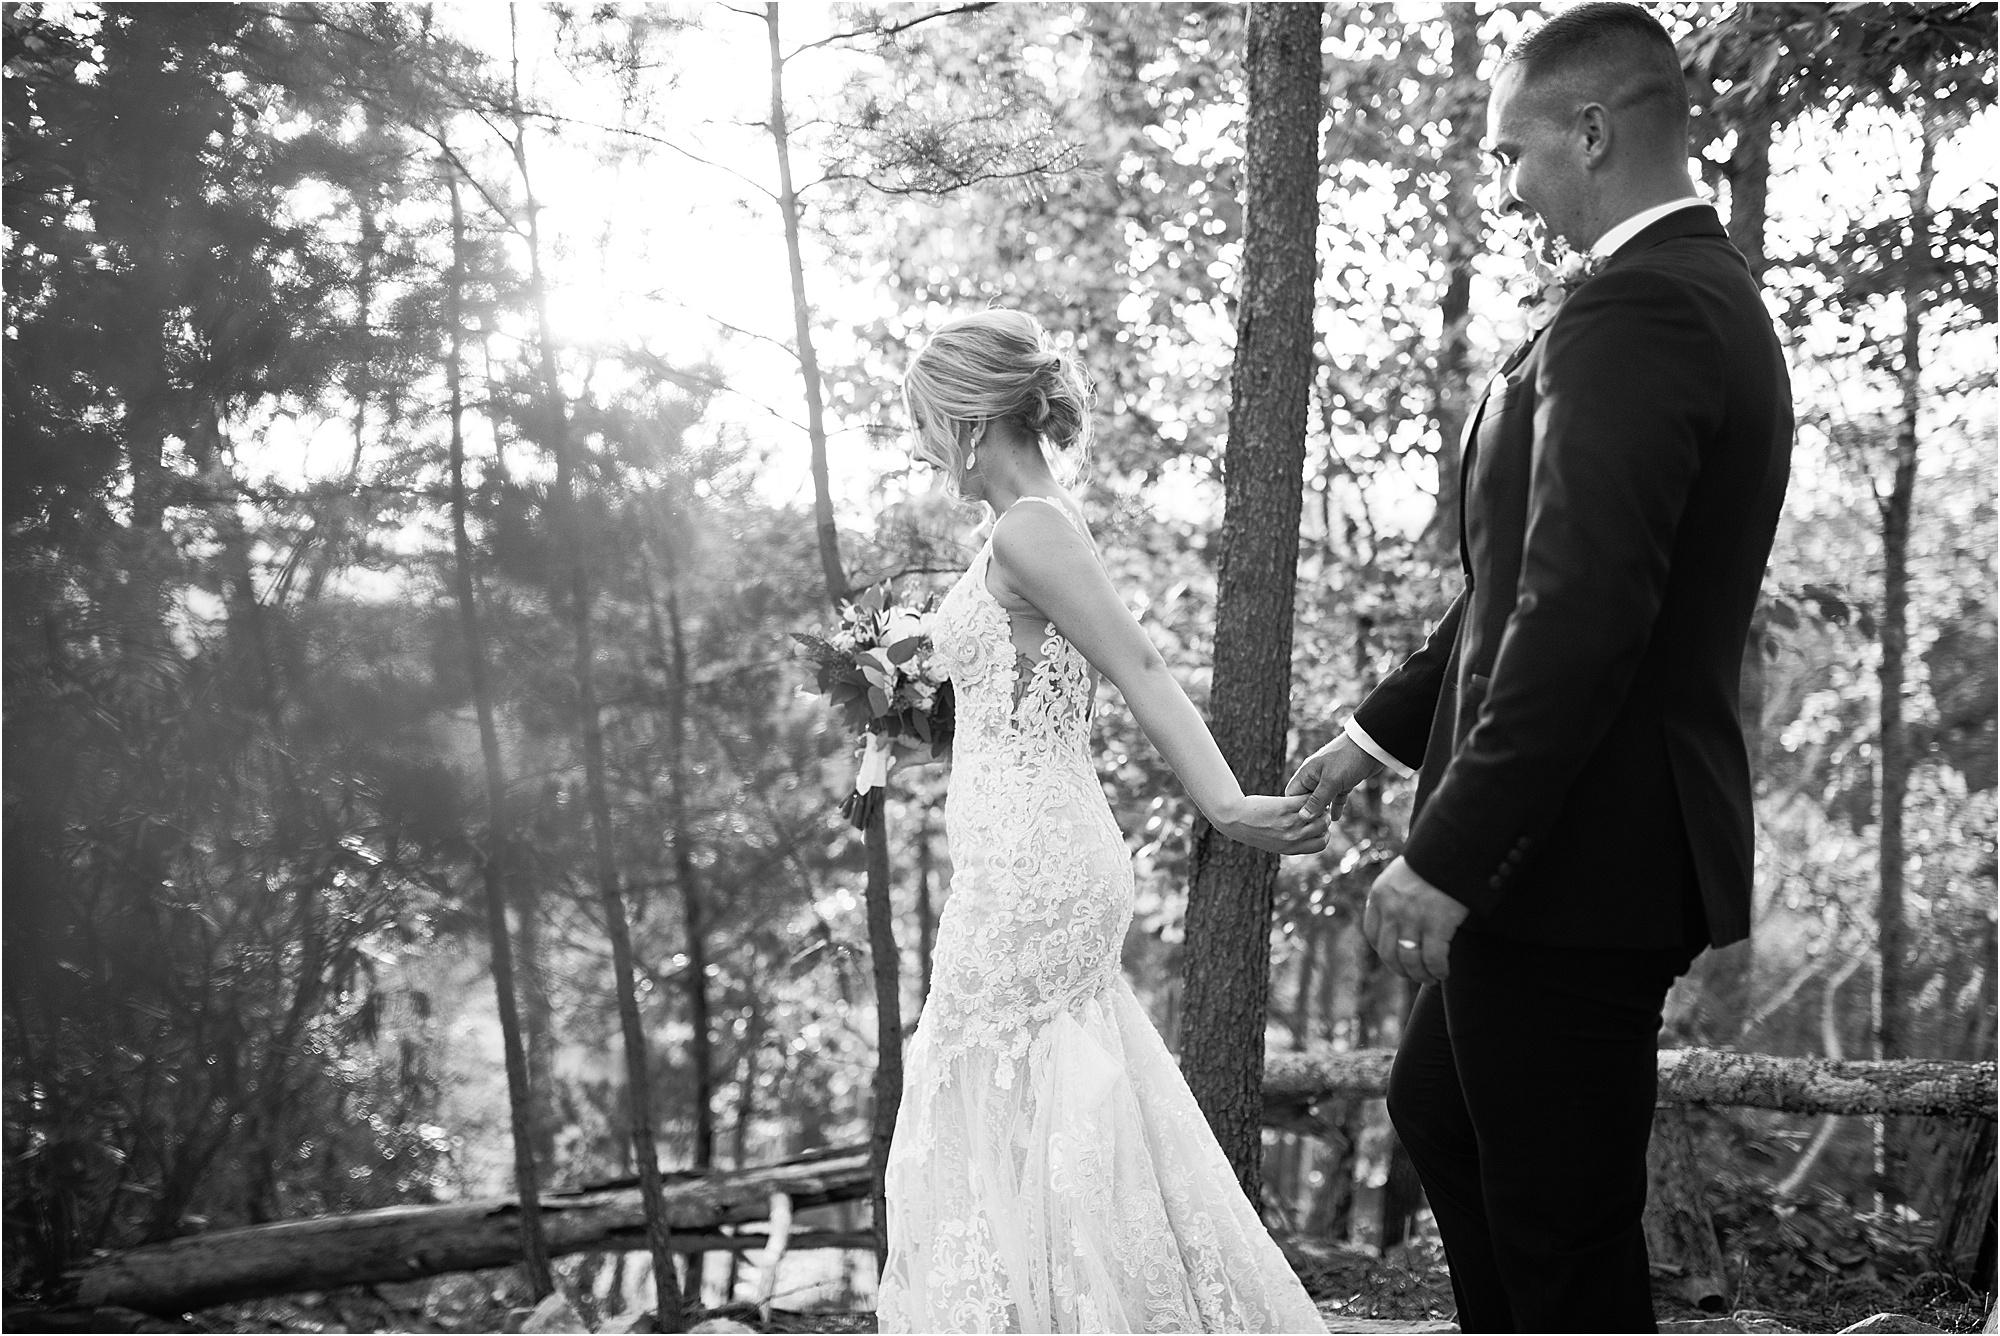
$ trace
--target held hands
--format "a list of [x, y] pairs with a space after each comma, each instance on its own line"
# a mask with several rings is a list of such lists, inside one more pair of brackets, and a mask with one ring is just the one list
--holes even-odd
[[1211, 819], [1211, 824], [1222, 834], [1260, 849], [1281, 854], [1317, 853], [1325, 847], [1328, 835], [1328, 820], [1324, 813], [1305, 813], [1295, 798], [1254, 795], [1245, 797]]
[[1399, 857], [1375, 881], [1364, 909], [1363, 932], [1385, 964], [1394, 973], [1421, 984], [1442, 981], [1448, 974], [1448, 951], [1450, 940], [1469, 912], [1464, 904], [1429, 884]]
[[1381, 763], [1358, 746], [1345, 733], [1341, 733], [1305, 761], [1286, 786], [1286, 796], [1306, 795], [1302, 808], [1304, 815], [1315, 816], [1330, 811], [1337, 815], [1349, 791], [1381, 769]]

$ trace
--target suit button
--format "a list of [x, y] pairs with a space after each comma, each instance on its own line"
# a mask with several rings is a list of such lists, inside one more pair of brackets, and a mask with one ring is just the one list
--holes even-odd
[[1488, 883], [1490, 888], [1497, 891], [1503, 889], [1505, 884], [1506, 878], [1502, 875], [1496, 874], [1490, 878]]
[[1516, 867], [1522, 861], [1524, 856], [1521, 850], [1517, 847], [1506, 855], [1505, 861], [1509, 869]]

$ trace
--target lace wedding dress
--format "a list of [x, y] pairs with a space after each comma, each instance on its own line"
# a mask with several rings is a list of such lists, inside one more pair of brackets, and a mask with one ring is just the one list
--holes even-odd
[[1132, 911], [1132, 864], [1087, 753], [1093, 692], [1087, 661], [1049, 625], [1037, 660], [1016, 653], [1008, 616], [987, 587], [991, 539], [934, 614], [932, 635], [957, 691], [954, 757], [946, 820], [954, 883], [936, 938], [932, 988], [907, 1057], [901, 1110], [887, 1168], [889, 1254], [878, 1297], [881, 1332], [1324, 1331], [1316, 1310], [1244, 1195], [1176, 1065], [1121, 974], [1120, 949]]

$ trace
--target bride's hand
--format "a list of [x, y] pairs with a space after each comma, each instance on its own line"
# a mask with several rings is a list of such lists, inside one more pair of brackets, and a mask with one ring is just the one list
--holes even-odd
[[1328, 818], [1324, 812], [1308, 815], [1302, 811], [1297, 797], [1251, 795], [1243, 798], [1211, 819], [1215, 828], [1229, 837], [1267, 851], [1283, 854], [1317, 853], [1326, 846], [1328, 835]]

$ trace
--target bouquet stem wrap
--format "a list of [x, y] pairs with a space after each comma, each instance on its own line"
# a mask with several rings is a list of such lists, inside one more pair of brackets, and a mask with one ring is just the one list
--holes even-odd
[[864, 733], [863, 747], [853, 790], [842, 803], [841, 812], [856, 829], [865, 829], [885, 800], [888, 771], [895, 761], [892, 742], [879, 732]]

